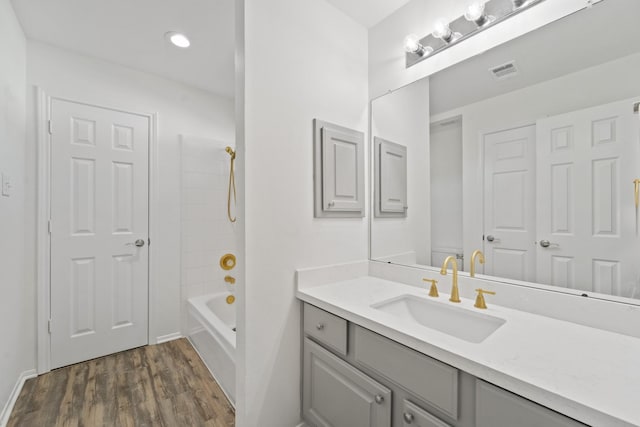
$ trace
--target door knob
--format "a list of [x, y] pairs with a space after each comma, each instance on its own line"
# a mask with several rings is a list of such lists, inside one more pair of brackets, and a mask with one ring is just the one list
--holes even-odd
[[384, 397], [381, 395], [376, 395], [375, 398], [375, 402], [378, 404], [382, 404], [384, 401]]
[[413, 414], [406, 412], [403, 414], [403, 418], [406, 424], [412, 424], [414, 420], [414, 418]]
[[488, 235], [486, 238], [487, 241], [490, 242], [494, 242], [495, 238], [493, 235]]
[[146, 242], [142, 239], [138, 239], [134, 242], [132, 243], [127, 243], [124, 245], [129, 246], [130, 246], [143, 247], [145, 243]]
[[539, 243], [541, 247], [546, 248], [550, 247], [551, 246], [560, 246], [556, 243], [553, 243], [547, 240], [541, 240]]

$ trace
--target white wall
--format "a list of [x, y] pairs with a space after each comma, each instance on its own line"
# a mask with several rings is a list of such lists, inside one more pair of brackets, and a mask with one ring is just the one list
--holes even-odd
[[[431, 265], [440, 266], [446, 256], [462, 253], [463, 243], [463, 215], [462, 178], [463, 174], [462, 163], [463, 154], [462, 149], [462, 120], [449, 121], [431, 124], [429, 162], [431, 170], [431, 195], [429, 203], [431, 214], [431, 246], [432, 252]], [[465, 263], [459, 262], [459, 270], [466, 269]], [[433, 252], [439, 252], [436, 257]]]
[[403, 44], [403, 38], [412, 32], [422, 38], [433, 31], [433, 25], [437, 19], [444, 18], [450, 21], [461, 16], [469, 2], [468, 0], [411, 0], [410, 2], [369, 30], [369, 83], [371, 99], [380, 96], [389, 91], [408, 84], [420, 78], [425, 77], [463, 60], [578, 10], [587, 5], [587, 0], [568, 0], [543, 2], [530, 9], [476, 35], [407, 69], [405, 67], [405, 54]]
[[408, 86], [373, 101], [371, 105], [371, 129], [372, 135], [407, 147], [407, 202], [408, 208], [406, 217], [372, 217], [371, 234], [371, 256], [375, 259], [384, 259], [406, 253], [415, 253], [414, 263], [428, 264], [430, 260], [430, 216], [429, 201], [430, 195], [429, 136], [429, 79], [423, 79]]
[[25, 84], [26, 62], [26, 40], [12, 8], [8, 0], [0, 0], [0, 57], [2, 61], [0, 68], [0, 173], [11, 176], [12, 186], [10, 197], [0, 196], [0, 338], [3, 342], [0, 346], [0, 412], [5, 407], [15, 384], [22, 373], [35, 368], [35, 312], [34, 283], [25, 280], [24, 244], [25, 190], [25, 122], [26, 107]]
[[[219, 260], [226, 253], [236, 254], [236, 246], [238, 224], [230, 222], [227, 216], [227, 203], [230, 160], [230, 156], [225, 150], [226, 146], [235, 147], [234, 141], [221, 141], [184, 135], [181, 142], [181, 247], [182, 263], [181, 275], [183, 306], [183, 331], [185, 331], [187, 313], [185, 303], [187, 298], [219, 292], [235, 293], [237, 284], [231, 284], [224, 281], [226, 275], [237, 278], [237, 270], [226, 271], [220, 267]], [[233, 216], [237, 213], [232, 194], [231, 201], [231, 210]]]
[[[138, 112], [158, 113], [157, 155], [159, 176], [158, 189], [157, 236], [151, 236], [153, 245], [157, 248], [157, 283], [152, 284], [154, 297], [151, 308], [154, 313], [155, 324], [150, 325], [153, 336], [163, 336], [180, 332], [180, 163], [179, 134], [185, 134], [224, 141], [234, 141], [234, 100], [216, 96], [164, 78], [88, 57], [40, 43], [28, 42], [27, 80], [30, 106], [29, 122], [28, 173], [30, 180], [36, 175], [35, 166], [36, 153], [34, 133], [33, 86], [37, 85], [50, 95]], [[35, 229], [35, 185], [31, 181], [27, 208], [28, 230]], [[35, 237], [32, 231], [27, 241], [31, 249], [28, 253], [35, 254]], [[32, 254], [29, 268], [35, 269], [35, 262]]]
[[300, 305], [295, 296], [295, 269], [326, 264], [367, 259], [367, 220], [362, 218], [350, 219], [313, 219], [313, 166], [312, 119], [317, 118], [362, 131], [367, 129], [367, 31], [323, 0], [245, 0], [245, 133], [245, 184], [246, 282], [239, 311], [245, 315], [239, 324], [238, 376], [237, 426], [286, 427], [297, 425], [300, 419], [300, 374], [301, 366]]
[[483, 194], [483, 154], [480, 139], [482, 134], [516, 127], [534, 124], [538, 118], [577, 110], [633, 97], [640, 94], [637, 72], [640, 67], [640, 54], [634, 54], [620, 59], [515, 91], [433, 116], [432, 120], [437, 121], [462, 115], [463, 153], [463, 190], [464, 210], [463, 214], [465, 259], [470, 260], [471, 251], [482, 246], [482, 218]]

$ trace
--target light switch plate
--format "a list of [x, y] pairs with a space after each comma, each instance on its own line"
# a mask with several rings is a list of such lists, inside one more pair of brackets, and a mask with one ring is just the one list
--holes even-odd
[[9, 197], [10, 195], [12, 186], [11, 181], [11, 177], [5, 174], [2, 174], [2, 196]]

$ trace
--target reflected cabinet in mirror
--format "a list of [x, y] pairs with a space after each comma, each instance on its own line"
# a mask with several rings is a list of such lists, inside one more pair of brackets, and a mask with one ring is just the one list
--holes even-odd
[[[371, 255], [374, 260], [416, 266], [440, 266], [447, 256], [457, 257], [461, 270], [469, 271], [472, 252], [480, 248], [485, 254], [485, 264], [476, 266], [477, 273], [503, 280], [549, 285], [579, 294], [616, 299], [640, 299], [640, 116], [636, 113], [640, 96], [640, 0], [604, 0], [574, 14], [372, 101], [371, 138], [375, 173], [371, 231]], [[385, 180], [382, 144], [374, 144], [374, 139], [404, 147], [406, 183], [405, 213], [385, 216], [379, 206], [397, 185]]]

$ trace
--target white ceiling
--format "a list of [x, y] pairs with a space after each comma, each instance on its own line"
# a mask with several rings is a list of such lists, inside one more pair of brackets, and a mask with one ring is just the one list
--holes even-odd
[[[637, 19], [640, 14], [640, 1], [632, 0], [605, 1], [507, 43], [449, 68], [430, 77], [430, 108], [433, 115], [509, 92], [584, 69], [638, 52], [638, 40], [640, 40], [640, 27], [637, 23]], [[495, 79], [487, 70], [515, 59], [519, 71], [519, 75], [500, 81]], [[612, 38], [607, 36], [603, 28], [610, 28], [616, 35]]]
[[412, 0], [326, 0], [330, 3], [367, 28], [370, 28]]
[[[195, 0], [183, 1], [161, 0], [113, 0], [105, 1], [83, 0], [10, 0], [28, 38], [68, 49], [73, 51], [155, 74], [231, 98], [234, 93], [234, 0]], [[163, 36], [168, 30], [186, 33], [193, 44], [187, 49], [181, 49], [171, 46]]]

